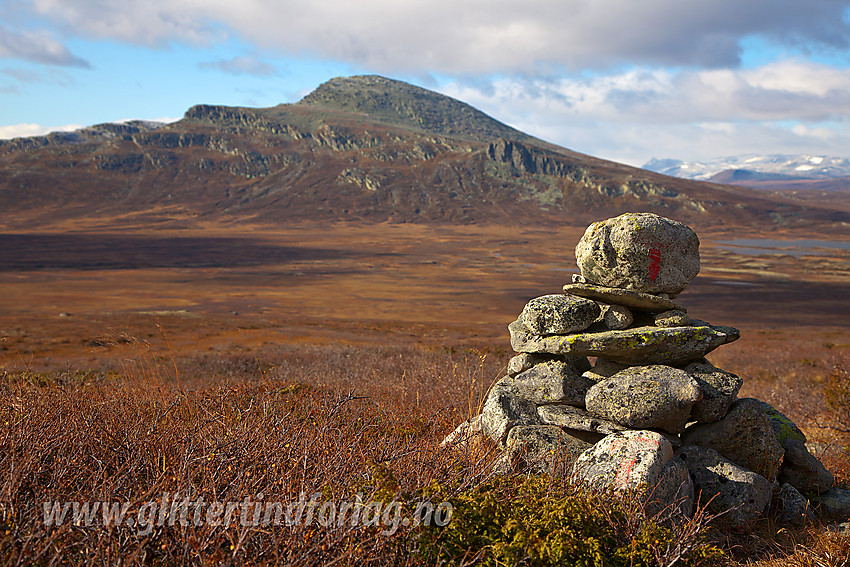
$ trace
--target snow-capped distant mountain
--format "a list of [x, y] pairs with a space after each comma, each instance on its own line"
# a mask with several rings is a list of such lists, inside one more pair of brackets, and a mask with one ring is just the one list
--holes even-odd
[[713, 160], [697, 162], [689, 162], [673, 159], [652, 159], [643, 166], [644, 169], [677, 177], [698, 180], [709, 180], [723, 172], [734, 172], [738, 174], [746, 174], [754, 178], [779, 180], [784, 179], [826, 179], [850, 176], [850, 159], [844, 158], [825, 156], [775, 154], [766, 156], [752, 155], [719, 158]]

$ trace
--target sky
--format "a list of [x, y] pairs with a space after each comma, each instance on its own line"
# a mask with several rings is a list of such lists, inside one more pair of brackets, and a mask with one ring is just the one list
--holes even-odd
[[733, 155], [786, 153], [850, 157], [850, 0], [131, 0], [0, 0], [0, 139], [132, 119], [174, 121], [195, 103], [264, 107], [296, 101], [331, 77], [373, 73], [402, 80], [457, 98], [522, 131], [580, 152], [639, 166], [653, 157], [701, 160]]

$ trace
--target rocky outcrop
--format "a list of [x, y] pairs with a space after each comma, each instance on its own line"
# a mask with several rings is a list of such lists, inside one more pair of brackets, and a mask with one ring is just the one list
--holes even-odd
[[536, 148], [530, 148], [517, 141], [500, 139], [489, 144], [487, 151], [487, 157], [499, 163], [508, 164], [516, 174], [535, 174], [565, 177], [579, 173], [576, 169]]
[[705, 222], [831, 223], [848, 222], [848, 213], [785, 203], [754, 193], [733, 195], [710, 184], [671, 178], [579, 154], [541, 141], [501, 123], [460, 101], [407, 84], [375, 75], [332, 79], [297, 103], [258, 108], [200, 105], [190, 108], [180, 121], [163, 125], [144, 122], [99, 125], [70, 132], [0, 142], [0, 209], [22, 223], [47, 223], [63, 219], [148, 214], [170, 218], [174, 214], [230, 221], [245, 218], [262, 223], [344, 220], [372, 222], [473, 222], [533, 225], [564, 220], [587, 221], [625, 203]]

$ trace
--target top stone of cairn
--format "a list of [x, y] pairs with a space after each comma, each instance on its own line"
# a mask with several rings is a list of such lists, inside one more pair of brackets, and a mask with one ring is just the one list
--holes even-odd
[[577, 245], [575, 253], [582, 277], [589, 283], [653, 294], [666, 294], [671, 298], [681, 293], [700, 270], [699, 240], [695, 232], [684, 224], [652, 213], [627, 213], [620, 216], [591, 224]]

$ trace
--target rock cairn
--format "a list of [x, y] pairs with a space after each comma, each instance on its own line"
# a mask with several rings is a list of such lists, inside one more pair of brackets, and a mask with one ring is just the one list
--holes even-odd
[[[648, 213], [629, 213], [590, 225], [575, 249], [580, 272], [562, 292], [531, 299], [509, 328], [512, 347], [518, 354], [508, 361], [506, 375], [491, 388], [480, 415], [460, 426], [443, 444], [463, 442], [469, 435], [482, 434], [498, 442], [501, 452], [495, 463], [497, 473], [528, 472], [569, 476], [598, 489], [633, 489], [643, 500], [649, 512], [684, 517], [692, 514], [696, 499], [731, 522], [742, 526], [771, 509], [785, 522], [800, 523], [812, 514], [808, 498], [822, 494], [832, 487], [833, 477], [806, 448], [806, 437], [791, 420], [766, 403], [751, 398], [737, 399], [743, 379], [710, 363], [703, 357], [712, 350], [739, 338], [738, 330], [690, 318], [685, 308], [673, 300], [699, 272], [699, 238], [683, 223]], [[587, 357], [597, 357], [593, 367]]]

